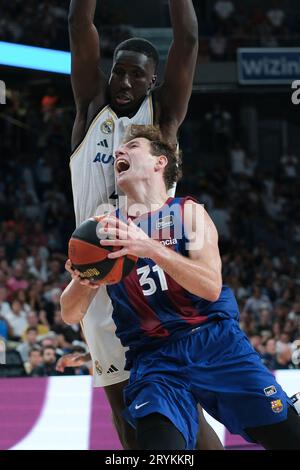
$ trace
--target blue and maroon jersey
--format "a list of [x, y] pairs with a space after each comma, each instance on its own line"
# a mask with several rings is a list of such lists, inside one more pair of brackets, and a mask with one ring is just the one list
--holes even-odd
[[[229, 287], [223, 286], [219, 299], [213, 303], [190, 293], [182, 287], [149, 258], [139, 258], [134, 270], [118, 284], [106, 286], [113, 305], [113, 318], [116, 325], [116, 333], [123, 345], [129, 347], [131, 352], [144, 350], [149, 347], [155, 347], [171, 339], [180, 337], [208, 322], [219, 319], [238, 318], [239, 314], [238, 307], [234, 295]], [[152, 238], [159, 240], [170, 249], [184, 256], [188, 256], [188, 240], [184, 226], [184, 204], [189, 198], [169, 198], [163, 207], [156, 211], [148, 213], [134, 219], [135, 224], [141, 228]], [[121, 213], [117, 211], [116, 216], [123, 220]]]

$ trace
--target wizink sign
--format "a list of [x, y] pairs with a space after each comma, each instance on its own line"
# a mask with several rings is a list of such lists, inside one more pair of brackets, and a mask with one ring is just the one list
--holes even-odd
[[243, 85], [276, 85], [289, 84], [300, 77], [300, 48], [240, 48], [238, 51], [237, 61], [238, 67], [238, 82]]

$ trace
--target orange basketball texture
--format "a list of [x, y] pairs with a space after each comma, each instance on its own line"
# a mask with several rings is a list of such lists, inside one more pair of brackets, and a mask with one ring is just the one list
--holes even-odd
[[123, 256], [116, 259], [111, 259], [107, 258], [108, 254], [113, 251], [119, 251], [121, 247], [100, 246], [100, 239], [97, 234], [103, 216], [91, 218], [83, 222], [73, 233], [69, 242], [68, 256], [72, 263], [73, 268], [80, 272], [83, 279], [87, 279], [98, 284], [114, 284], [119, 282], [131, 272], [135, 265], [138, 258], [131, 255]]

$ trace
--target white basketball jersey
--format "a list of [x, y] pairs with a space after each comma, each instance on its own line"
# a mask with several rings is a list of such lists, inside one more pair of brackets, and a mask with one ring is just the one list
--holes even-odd
[[[114, 152], [122, 141], [127, 126], [134, 124], [153, 125], [153, 115], [152, 96], [148, 95], [145, 99], [137, 112], [132, 118], [124, 117], [118, 118], [109, 105], [102, 109], [92, 122], [83, 141], [72, 154], [70, 164], [76, 226], [80, 225], [83, 221], [90, 217], [103, 212], [102, 204], [116, 204], [116, 188], [114, 170]], [[82, 321], [82, 326], [92, 357], [94, 373], [94, 386], [101, 386], [109, 385], [128, 379], [129, 373], [124, 371], [125, 359], [125, 351], [115, 333], [115, 325], [112, 319], [112, 306], [105, 287], [101, 286]]]
[[97, 209], [100, 205], [110, 203], [115, 206], [117, 190], [115, 182], [114, 169], [114, 158], [115, 152], [122, 140], [127, 127], [132, 124], [147, 125], [153, 125], [153, 115], [152, 98], [150, 94], [145, 99], [137, 112], [132, 118], [124, 117], [118, 118], [112, 109], [108, 106], [101, 110], [92, 122], [85, 137], [82, 142], [72, 155], [70, 163], [74, 204], [74, 208], [77, 226], [85, 220], [99, 212]]

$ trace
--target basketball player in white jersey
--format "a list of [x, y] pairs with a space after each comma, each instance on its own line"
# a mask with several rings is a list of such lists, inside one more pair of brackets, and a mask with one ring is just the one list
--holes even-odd
[[[101, 69], [99, 35], [93, 22], [96, 5], [96, 0], [72, 0], [70, 5], [69, 20], [69, 27], [72, 62], [72, 84], [76, 105], [76, 116], [72, 136], [72, 152], [70, 164], [76, 222], [77, 226], [84, 220], [103, 211], [105, 204], [115, 204], [117, 198], [113, 165], [115, 151], [122, 140], [126, 127], [131, 124], [158, 124], [165, 140], [175, 144], [177, 140], [177, 131], [185, 117], [192, 90], [192, 86], [198, 51], [198, 26], [192, 0], [169, 0], [170, 12], [174, 38], [169, 54], [162, 84], [155, 88], [158, 59], [158, 53], [152, 44], [142, 39], [131, 39], [120, 44], [115, 50], [111, 75], [107, 79]], [[124, 371], [125, 351], [115, 334], [115, 326], [111, 318], [112, 308], [104, 286], [101, 286], [82, 321], [83, 331], [90, 350], [94, 372], [94, 386], [103, 386], [112, 409], [114, 420], [123, 448], [135, 448], [133, 432], [122, 418], [123, 402], [123, 389], [129, 376], [128, 372]], [[201, 430], [207, 429], [206, 437], [201, 436], [201, 448], [209, 434], [211, 443], [205, 448], [218, 449], [222, 447], [214, 431], [206, 424]], [[73, 359], [68, 357], [61, 360], [57, 367], [62, 368], [68, 362], [70, 366]]]

